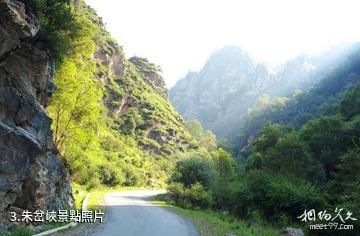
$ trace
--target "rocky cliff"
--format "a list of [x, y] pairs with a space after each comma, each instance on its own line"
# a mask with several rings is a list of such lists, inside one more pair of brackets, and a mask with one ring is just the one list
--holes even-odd
[[36, 36], [39, 30], [40, 26], [35, 16], [28, 12], [25, 3], [15, 0], [0, 0], [0, 165], [0, 196], [1, 200], [0, 209], [0, 228], [8, 227], [8, 211], [15, 211], [30, 210], [30, 211], [62, 208], [73, 203], [68, 174], [54, 146], [50, 126], [52, 121], [46, 113], [45, 108], [51, 94], [56, 88], [53, 82], [54, 64], [46, 49]]
[[133, 57], [128, 60], [133, 64], [134, 64], [137, 70], [142, 76], [145, 82], [151, 86], [155, 91], [165, 99], [168, 99], [168, 91], [166, 87], [165, 82], [161, 75], [158, 73], [162, 70], [159, 67], [154, 64], [149, 62], [146, 58], [137, 57]]
[[191, 72], [183, 79], [178, 81], [176, 85], [170, 90], [170, 100], [177, 110], [187, 119], [199, 119], [205, 127], [212, 130], [218, 137], [225, 137], [228, 132], [241, 120], [243, 120], [247, 112], [248, 108], [256, 104], [258, 98], [269, 84], [273, 77], [263, 65], [255, 63], [245, 51], [240, 48], [233, 46], [227, 46], [222, 49], [217, 51], [212, 54], [200, 72]]

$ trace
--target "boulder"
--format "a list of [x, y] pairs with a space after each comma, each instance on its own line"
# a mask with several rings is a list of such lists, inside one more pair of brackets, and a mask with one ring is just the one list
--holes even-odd
[[284, 236], [304, 236], [304, 234], [303, 230], [299, 228], [294, 228], [288, 227], [284, 229], [283, 228], [281, 235]]

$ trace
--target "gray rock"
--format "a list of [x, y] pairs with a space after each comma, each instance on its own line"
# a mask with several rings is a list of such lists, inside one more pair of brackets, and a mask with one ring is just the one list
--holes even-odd
[[44, 108], [48, 102], [50, 94], [54, 91], [56, 87], [53, 82], [54, 64], [47, 51], [38, 47], [36, 40], [24, 40], [35, 36], [39, 29], [39, 25], [35, 17], [25, 10], [24, 3], [13, 0], [0, 0], [0, 196], [2, 200], [0, 204], [0, 229], [12, 227], [8, 215], [8, 211], [15, 210], [20, 213], [24, 210], [38, 210], [63, 209], [67, 206], [73, 204], [73, 199], [67, 171], [54, 146], [50, 129], [51, 121]]
[[38, 31], [40, 27], [36, 18], [32, 15], [26, 12], [25, 6], [23, 2], [12, 0], [1, 0], [0, 3], [0, 41], [0, 56], [1, 56], [20, 46], [22, 39], [35, 36]]
[[294, 228], [288, 227], [284, 229], [283, 228], [281, 235], [284, 236], [304, 236], [304, 234], [303, 230], [299, 228]]
[[134, 64], [138, 71], [138, 72], [142, 73], [145, 82], [146, 82], [156, 91], [162, 96], [167, 99], [168, 97], [168, 91], [166, 87], [165, 82], [161, 75], [159, 73], [159, 69], [155, 64], [151, 63], [145, 58], [138, 57], [134, 56], [129, 59], [130, 62]]

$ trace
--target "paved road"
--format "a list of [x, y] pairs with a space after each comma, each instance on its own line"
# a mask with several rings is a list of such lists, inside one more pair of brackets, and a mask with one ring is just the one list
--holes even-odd
[[120, 192], [108, 194], [105, 200], [108, 209], [105, 223], [101, 224], [92, 235], [121, 236], [197, 236], [199, 235], [191, 222], [161, 207], [155, 206], [150, 203], [147, 198], [161, 193], [161, 191], [149, 190], [140, 190], [136, 191], [132, 191]]

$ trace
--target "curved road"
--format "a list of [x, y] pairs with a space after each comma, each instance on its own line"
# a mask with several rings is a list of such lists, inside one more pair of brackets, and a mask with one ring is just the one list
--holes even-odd
[[163, 208], [151, 204], [148, 198], [164, 192], [153, 190], [138, 190], [136, 191], [129, 191], [113, 193], [107, 195], [105, 201], [108, 208], [106, 218], [104, 223], [98, 226], [96, 230], [91, 235], [95, 236], [99, 235], [114, 236], [198, 236], [198, 234], [192, 223], [177, 215]]

